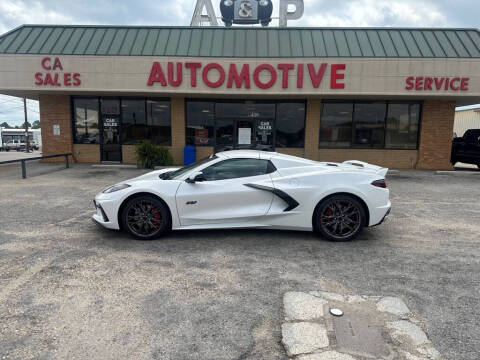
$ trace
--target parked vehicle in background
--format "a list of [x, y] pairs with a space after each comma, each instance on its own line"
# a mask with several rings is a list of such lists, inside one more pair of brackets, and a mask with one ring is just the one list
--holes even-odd
[[19, 151], [24, 150], [26, 145], [25, 146], [25, 142], [22, 140], [10, 140], [8, 141], [7, 141], [4, 147], [6, 151], [14, 150]]
[[35, 140], [30, 140], [29, 144], [30, 146], [30, 150], [39, 150], [39, 145], [37, 141]]
[[461, 162], [469, 164], [473, 164], [480, 168], [480, 129], [468, 129], [462, 137], [458, 137], [454, 138], [452, 143], [451, 162], [453, 166], [457, 162]]

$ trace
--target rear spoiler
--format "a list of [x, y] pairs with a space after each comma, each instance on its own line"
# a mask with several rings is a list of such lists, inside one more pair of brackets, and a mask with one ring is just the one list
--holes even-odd
[[374, 172], [380, 176], [385, 177], [388, 171], [388, 168], [386, 168], [374, 165], [364, 162], [356, 160], [347, 160], [349, 161], [344, 161], [343, 164], [346, 164], [356, 166], [360, 168], [376, 171]]

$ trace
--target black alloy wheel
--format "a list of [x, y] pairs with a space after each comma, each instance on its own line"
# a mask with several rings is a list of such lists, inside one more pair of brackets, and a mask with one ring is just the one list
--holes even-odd
[[362, 205], [353, 197], [346, 195], [336, 195], [324, 200], [317, 208], [314, 217], [314, 226], [315, 230], [328, 240], [335, 241], [348, 241], [354, 239], [362, 231], [366, 221], [365, 211]]
[[170, 220], [168, 211], [163, 202], [152, 196], [139, 196], [128, 201], [123, 208], [121, 217], [123, 228], [133, 236], [138, 239], [147, 240], [151, 240], [157, 238], [168, 230], [170, 226]]

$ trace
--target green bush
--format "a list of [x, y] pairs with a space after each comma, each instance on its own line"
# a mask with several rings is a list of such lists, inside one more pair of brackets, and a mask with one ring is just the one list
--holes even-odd
[[145, 140], [136, 145], [136, 152], [137, 162], [141, 167], [153, 169], [156, 166], [168, 166], [173, 164], [173, 159], [170, 153], [168, 148], [156, 146], [149, 141]]

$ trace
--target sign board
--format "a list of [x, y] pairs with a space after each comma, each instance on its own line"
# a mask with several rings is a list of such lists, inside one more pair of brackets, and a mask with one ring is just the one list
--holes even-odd
[[53, 135], [55, 136], [59, 136], [60, 134], [60, 125], [58, 124], [54, 124], [53, 127]]
[[238, 128], [238, 144], [241, 145], [251, 145], [251, 128]]
[[[226, 26], [232, 26], [232, 24], [238, 24], [242, 25], [251, 24], [260, 24], [263, 26], [268, 26], [272, 19], [273, 5], [272, 0], [221, 0], [220, 3], [221, 18]], [[304, 4], [303, 0], [279, 0], [279, 27], [286, 27], [288, 20], [296, 20], [302, 18], [304, 11]], [[217, 26], [217, 18], [211, 0], [197, 0], [196, 6], [194, 12], [191, 22], [191, 26], [202, 26], [203, 23], [207, 23], [212, 26]]]

